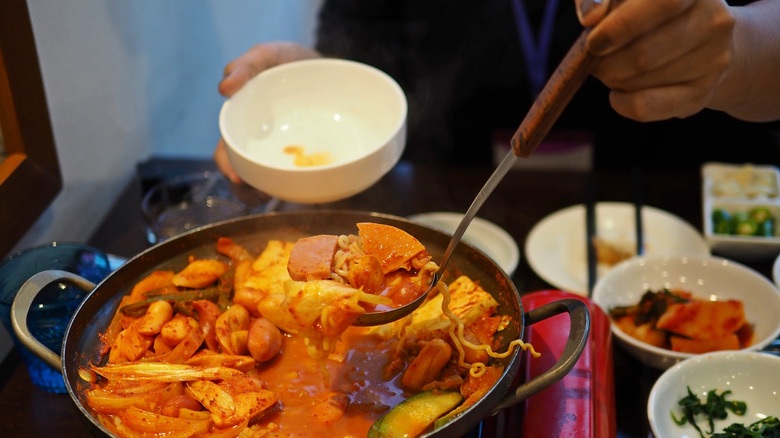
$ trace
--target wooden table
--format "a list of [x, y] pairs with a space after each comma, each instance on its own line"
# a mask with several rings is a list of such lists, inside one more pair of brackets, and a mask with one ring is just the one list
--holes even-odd
[[[278, 210], [293, 210], [306, 208], [374, 211], [404, 216], [429, 211], [465, 211], [493, 169], [484, 167], [444, 167], [401, 162], [372, 188], [349, 199], [324, 205], [309, 206], [281, 203]], [[521, 250], [520, 264], [512, 279], [521, 293], [553, 288], [530, 269], [523, 251], [526, 237], [533, 226], [550, 213], [584, 201], [588, 174], [576, 172], [519, 170], [510, 172], [480, 210], [478, 215], [506, 229], [517, 242]], [[88, 434], [81, 415], [68, 395], [48, 394], [33, 386], [16, 354], [12, 354], [3, 364], [0, 385], [0, 420], [4, 436], [35, 437], [39, 436], [80, 437]], [[130, 184], [88, 243], [118, 256], [131, 257], [147, 248], [145, 237], [145, 225], [139, 209], [142, 187], [146, 187], [156, 178], [194, 170], [214, 169], [210, 161], [152, 160], [139, 167], [141, 176]], [[614, 351], [618, 437], [651, 437], [645, 414], [647, 396], [660, 371], [647, 368], [615, 346]], [[701, 230], [700, 173], [696, 170], [688, 172], [644, 173], [644, 204], [671, 212]], [[599, 172], [594, 174], [601, 201], [632, 201], [631, 172]], [[770, 278], [771, 262], [747, 263]]]

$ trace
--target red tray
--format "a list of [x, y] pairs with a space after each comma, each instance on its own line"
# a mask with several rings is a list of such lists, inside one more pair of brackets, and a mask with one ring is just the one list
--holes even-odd
[[[585, 302], [590, 310], [591, 322], [588, 344], [575, 366], [563, 379], [529, 398], [524, 403], [504, 410], [483, 422], [482, 437], [559, 437], [596, 438], [616, 436], [614, 372], [610, 323], [604, 312], [588, 298], [566, 292], [554, 290], [545, 290], [522, 296], [523, 307], [527, 311], [561, 299], [572, 298]], [[542, 356], [534, 359], [526, 352], [518, 376], [519, 381], [526, 381], [549, 369], [557, 360], [567, 340], [570, 322], [566, 313], [526, 327], [525, 341], [531, 343]]]

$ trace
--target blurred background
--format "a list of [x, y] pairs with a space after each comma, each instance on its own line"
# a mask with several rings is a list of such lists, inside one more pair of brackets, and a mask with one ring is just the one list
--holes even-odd
[[133, 176], [136, 164], [151, 156], [210, 158], [219, 137], [218, 114], [224, 99], [216, 90], [225, 65], [256, 43], [274, 40], [290, 40], [312, 45], [319, 0], [143, 0], [127, 2], [108, 0], [27, 0], [63, 179], [63, 188], [51, 205], [15, 246], [20, 249], [55, 240], [86, 241], [101, 222], [105, 214]]
[[[126, 1], [102, 0], [27, 0], [63, 183], [55, 199], [19, 240], [11, 252], [55, 241], [86, 242], [135, 174], [137, 164], [152, 156], [180, 158], [210, 158], [219, 137], [218, 116], [224, 98], [216, 91], [225, 65], [256, 43], [275, 40], [293, 41], [312, 46], [319, 0], [150, 0]], [[12, 346], [7, 332], [0, 325], [0, 362]]]

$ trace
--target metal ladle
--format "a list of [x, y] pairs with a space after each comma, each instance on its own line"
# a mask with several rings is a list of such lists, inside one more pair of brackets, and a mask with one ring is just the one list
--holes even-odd
[[410, 303], [387, 311], [363, 313], [352, 325], [360, 326], [370, 326], [386, 324], [404, 317], [419, 307], [441, 279], [443, 273], [455, 249], [472, 220], [484, 202], [511, 168], [518, 157], [528, 158], [536, 149], [573, 96], [590, 73], [597, 59], [586, 50], [586, 41], [591, 29], [586, 28], [557, 67], [521, 123], [511, 141], [512, 150], [506, 155], [482, 188], [463, 217], [452, 237], [445, 251], [438, 270], [434, 275], [427, 291]]

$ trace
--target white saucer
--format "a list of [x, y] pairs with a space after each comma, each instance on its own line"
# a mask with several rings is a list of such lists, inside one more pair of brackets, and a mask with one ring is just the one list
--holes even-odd
[[[520, 255], [518, 245], [512, 236], [502, 228], [491, 222], [475, 216], [463, 236], [463, 240], [480, 250], [497, 263], [508, 275], [512, 275], [517, 267]], [[451, 234], [456, 230], [464, 214], [452, 212], [430, 212], [413, 215], [408, 218], [412, 220]]]
[[780, 255], [779, 253], [773, 264], [772, 273], [772, 279], [776, 286], [780, 289]]
[[[529, 265], [544, 280], [557, 288], [582, 295], [587, 295], [587, 271], [585, 211], [584, 205], [578, 204], [558, 211], [547, 216], [532, 229], [526, 240], [525, 251]], [[645, 249], [646, 254], [662, 253], [669, 254], [710, 255], [709, 248], [702, 235], [692, 226], [680, 218], [663, 210], [648, 206], [643, 207], [643, 218]], [[634, 206], [629, 203], [603, 202], [597, 204], [596, 211], [597, 232], [598, 236], [614, 244], [634, 248], [636, 243], [634, 215]], [[599, 277], [603, 276], [611, 267], [599, 263], [597, 271]]]

